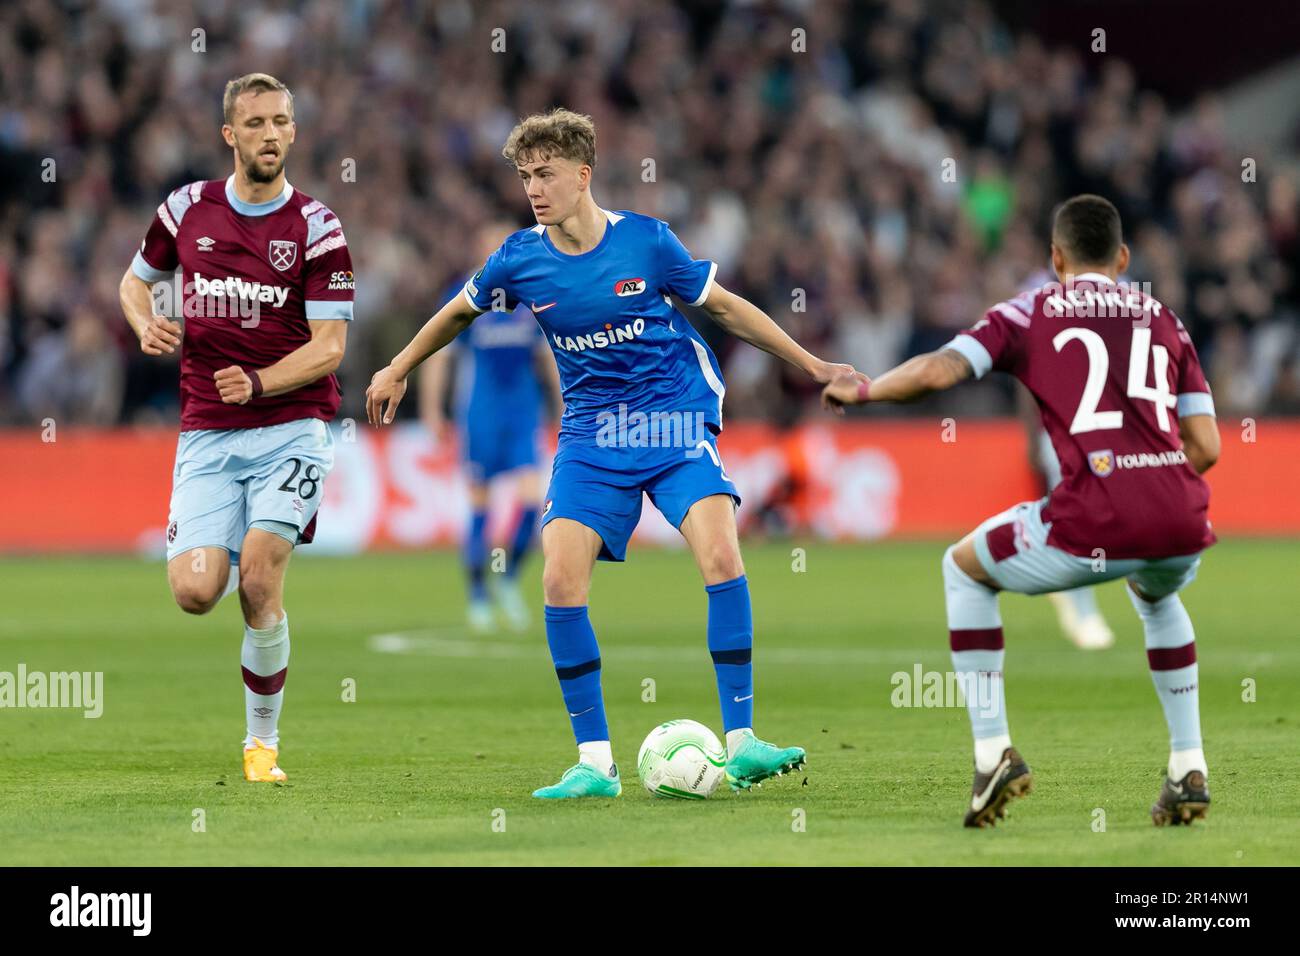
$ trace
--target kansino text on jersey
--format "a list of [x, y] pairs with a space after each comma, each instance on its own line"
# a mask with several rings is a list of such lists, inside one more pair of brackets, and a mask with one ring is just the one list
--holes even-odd
[[645, 331], [645, 318], [638, 317], [632, 322], [619, 327], [579, 336], [570, 336], [562, 337], [555, 333], [551, 333], [556, 347], [565, 351], [583, 351], [593, 348], [602, 348], [638, 337]]

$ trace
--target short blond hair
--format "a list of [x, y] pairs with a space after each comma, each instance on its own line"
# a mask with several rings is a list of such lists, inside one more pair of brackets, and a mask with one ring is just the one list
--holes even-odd
[[511, 132], [502, 150], [502, 155], [514, 165], [531, 161], [535, 158], [548, 159], [557, 156], [594, 167], [596, 163], [595, 127], [591, 117], [562, 108], [557, 108], [548, 113], [533, 114], [522, 120]]
[[254, 72], [230, 80], [226, 85], [223, 96], [223, 114], [225, 123], [230, 126], [233, 122], [235, 101], [244, 92], [282, 92], [287, 96], [289, 116], [293, 118], [293, 94], [285, 84], [270, 74]]

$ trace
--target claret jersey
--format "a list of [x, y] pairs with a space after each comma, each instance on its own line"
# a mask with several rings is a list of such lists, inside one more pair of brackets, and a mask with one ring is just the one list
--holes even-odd
[[1061, 463], [1062, 480], [1052, 492], [1042, 517], [1051, 526], [1047, 542], [1077, 556], [1121, 558], [1155, 558], [1196, 553], [1216, 541], [1207, 519], [1209, 488], [1182, 452], [1179, 417], [1215, 413], [1212, 398], [1191, 339], [1179, 319], [1162, 303], [1134, 287], [1118, 285], [1103, 275], [1091, 273], [1076, 277], [1068, 288], [1053, 282], [993, 306], [980, 321], [945, 346], [964, 355], [979, 378], [992, 369], [1008, 372], [1025, 384], [1038, 402], [1044, 426]]
[[246, 370], [265, 368], [307, 343], [311, 339], [310, 320], [351, 320], [354, 292], [352, 263], [340, 222], [329, 208], [287, 184], [279, 197], [259, 205], [244, 202], [234, 193], [233, 176], [224, 181], [195, 182], [176, 190], [160, 205], [131, 267], [137, 276], [150, 284], [170, 279], [179, 265], [182, 277], [181, 430], [247, 428], [274, 425], [305, 418], [333, 419], [341, 401], [337, 378], [332, 374], [282, 395], [256, 397], [244, 405], [224, 404], [213, 380], [214, 372], [236, 364]]

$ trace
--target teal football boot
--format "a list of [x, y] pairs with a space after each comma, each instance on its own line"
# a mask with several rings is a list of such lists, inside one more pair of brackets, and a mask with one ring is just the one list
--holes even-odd
[[580, 762], [564, 772], [560, 781], [553, 785], [541, 788], [533, 792], [534, 797], [542, 799], [560, 799], [590, 797], [618, 797], [621, 793], [621, 784], [616, 765], [614, 765], [612, 775], [607, 775], [592, 765]]
[[806, 762], [806, 753], [802, 747], [781, 748], [747, 733], [734, 753], [729, 753], [725, 770], [727, 782], [733, 791], [747, 790], [753, 786], [759, 786], [763, 780], [802, 768]]

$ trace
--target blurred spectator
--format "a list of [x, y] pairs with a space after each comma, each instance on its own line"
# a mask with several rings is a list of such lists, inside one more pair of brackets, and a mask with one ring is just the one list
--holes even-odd
[[[1090, 76], [1079, 51], [1046, 48], [1034, 35], [1015, 35], [984, 2], [912, 1], [710, 4], [681, 0], [585, 0], [545, 7], [516, 0], [412, 4], [389, 0], [295, 3], [19, 0], [0, 10], [0, 422], [29, 422], [51, 414], [89, 423], [175, 421], [175, 365], [142, 357], [117, 309], [116, 287], [157, 205], [171, 189], [195, 179], [226, 177], [231, 161], [219, 135], [221, 91], [228, 78], [256, 69], [276, 74], [294, 89], [299, 128], [289, 180], [331, 205], [345, 224], [357, 271], [357, 308], [344, 367], [344, 415], [359, 417], [365, 384], [436, 307], [441, 289], [473, 268], [463, 237], [502, 213], [526, 227], [530, 210], [499, 148], [517, 116], [561, 103], [593, 115], [599, 130], [598, 203], [667, 218], [696, 254], [718, 260], [721, 281], [766, 309], [811, 349], [876, 374], [912, 352], [936, 347], [1047, 265], [1047, 228], [1053, 204], [1078, 191], [1103, 192], [1119, 205], [1134, 254], [1132, 274], [1183, 317], [1201, 350], [1224, 414], [1300, 411], [1300, 219], [1296, 184], [1273, 162], [1246, 186], [1216, 98], [1205, 96], [1180, 120], [1114, 56]], [[740, 348], [704, 322], [729, 375], [728, 413], [792, 420], [815, 408], [816, 390], [762, 354]], [[1006, 385], [990, 381], [926, 406], [1010, 414], [1014, 400]], [[505, 29], [505, 52], [492, 53], [493, 29]], [[805, 49], [790, 42], [794, 27], [804, 28]]]

